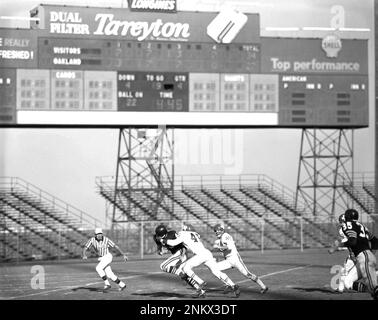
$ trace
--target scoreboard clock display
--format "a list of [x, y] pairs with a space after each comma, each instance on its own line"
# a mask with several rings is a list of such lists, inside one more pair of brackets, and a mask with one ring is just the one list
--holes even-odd
[[163, 73], [153, 72], [118, 72], [117, 76], [118, 82], [118, 111], [156, 111], [183, 112], [188, 111], [188, 100], [189, 92], [188, 85], [189, 73], [179, 73], [167, 72]]

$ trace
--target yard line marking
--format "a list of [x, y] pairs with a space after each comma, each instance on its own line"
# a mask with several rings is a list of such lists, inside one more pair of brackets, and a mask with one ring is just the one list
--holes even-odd
[[[308, 267], [312, 265], [310, 263], [309, 265], [298, 267], [282, 270], [270, 273], [260, 276], [258, 277], [260, 278], [264, 278], [275, 275], [283, 273], [286, 273], [291, 271], [303, 269]], [[250, 279], [244, 279], [246, 280], [242, 280], [234, 283], [238, 284], [246, 282], [251, 281]], [[177, 299], [177, 297], [170, 297], [165, 300], [170, 300]], [[221, 287], [209, 288], [210, 289], [218, 289], [223, 288], [223, 286], [219, 286]]]
[[[308, 265], [299, 267], [298, 267], [287, 269], [271, 273], [260, 276], [258, 276], [260, 279], [271, 276], [279, 274], [286, 273], [291, 271], [303, 269], [311, 266], [311, 264]], [[251, 281], [250, 279], [246, 279], [238, 282], [236, 283], [238, 284], [246, 282]]]
[[284, 273], [292, 271], [306, 268], [312, 266], [310, 263], [309, 265], [298, 267], [288, 269], [280, 271], [275, 272], [260, 276], [259, 278], [263, 278], [269, 276], [275, 275], [277, 274]]
[[[98, 282], [94, 282], [81, 285], [69, 286], [61, 287], [56, 289], [45, 291], [29, 294], [17, 296], [10, 297], [4, 298], [9, 300], [22, 298], [29, 297], [33, 296], [44, 295], [49, 293], [62, 291], [69, 290], [76, 288], [78, 288], [84, 286], [84, 287], [92, 285], [99, 284], [103, 283], [103, 281], [96, 281]], [[120, 278], [122, 280], [126, 280], [141, 277], [146, 275], [144, 274], [139, 274], [141, 275], [136, 275]]]

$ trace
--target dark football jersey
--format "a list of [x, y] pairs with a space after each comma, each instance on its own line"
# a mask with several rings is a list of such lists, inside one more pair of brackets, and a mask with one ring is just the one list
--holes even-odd
[[358, 222], [352, 221], [348, 221], [342, 224], [342, 228], [343, 232], [348, 239], [352, 238], [356, 238], [357, 240], [356, 245], [354, 246], [350, 246], [350, 248], [356, 257], [360, 253], [365, 250], [370, 250], [369, 232], [365, 226]]
[[[173, 254], [182, 249], [186, 247], [181, 243], [178, 245], [174, 246], [164, 245], [164, 246], [162, 245], [160, 241], [157, 240], [157, 238], [156, 233], [153, 237], [155, 242], [157, 245], [159, 252], [163, 246], [170, 251]], [[176, 239], [176, 231], [172, 230], [169, 230], [165, 239], [169, 240], [173, 240]]]
[[377, 250], [378, 248], [378, 238], [374, 237], [373, 236], [370, 240], [371, 245], [371, 249], [373, 250]]

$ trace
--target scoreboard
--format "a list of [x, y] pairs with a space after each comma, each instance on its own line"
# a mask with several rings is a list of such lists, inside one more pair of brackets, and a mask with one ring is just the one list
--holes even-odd
[[260, 48], [258, 44], [248, 44], [226, 45], [206, 43], [156, 42], [151, 41], [147, 42], [112, 40], [101, 40], [46, 38], [41, 37], [38, 41], [39, 55], [38, 64], [39, 68], [58, 68], [96, 70], [129, 70], [131, 65], [135, 71], [162, 71], [201, 72], [205, 71], [212, 72], [234, 72], [238, 70], [254, 73], [260, 72]]
[[[147, 12], [132, 12], [122, 9], [46, 6], [41, 5], [31, 12], [40, 18], [40, 23], [27, 30], [0, 29], [0, 124], [85, 125], [152, 125], [164, 124], [172, 126], [282, 126], [364, 127], [368, 125], [368, 85], [367, 40], [343, 39], [332, 33], [321, 39], [260, 38], [259, 14], [246, 14], [246, 23], [236, 31], [233, 21], [218, 21], [216, 13], [192, 12], [163, 13]], [[214, 20], [219, 24], [219, 36], [207, 33], [207, 27], [211, 25], [214, 34]], [[226, 31], [231, 41], [224, 43], [215, 39], [221, 39]]]

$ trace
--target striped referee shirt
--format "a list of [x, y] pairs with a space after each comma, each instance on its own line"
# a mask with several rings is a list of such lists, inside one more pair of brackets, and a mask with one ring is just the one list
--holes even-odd
[[95, 250], [98, 255], [98, 256], [102, 257], [107, 254], [109, 253], [109, 247], [112, 248], [115, 246], [115, 243], [107, 237], [103, 236], [103, 240], [101, 241], [96, 240], [95, 236], [88, 240], [89, 241], [85, 244], [85, 248], [88, 249], [92, 246]]

